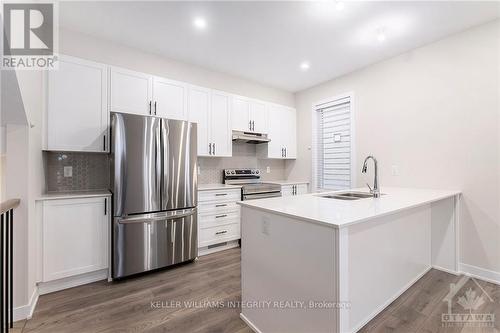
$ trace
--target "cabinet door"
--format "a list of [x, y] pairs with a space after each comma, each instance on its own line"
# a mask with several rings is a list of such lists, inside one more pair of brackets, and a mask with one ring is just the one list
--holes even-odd
[[211, 102], [211, 113], [210, 140], [215, 146], [215, 154], [213, 150], [211, 155], [218, 156], [232, 156], [232, 147], [231, 118], [230, 95], [222, 92], [212, 91]]
[[112, 111], [146, 115], [151, 114], [152, 88], [152, 78], [150, 75], [142, 73], [114, 67], [110, 67], [110, 110]]
[[256, 101], [252, 100], [250, 103], [250, 119], [252, 122], [252, 131], [258, 133], [263, 133], [268, 134], [268, 111], [266, 103], [260, 101]]
[[233, 130], [246, 131], [250, 131], [250, 104], [248, 99], [243, 97], [237, 96], [233, 96], [232, 100], [233, 100], [232, 104], [231, 117], [231, 129]]
[[285, 133], [283, 124], [284, 120], [284, 113], [281, 106], [270, 105], [269, 110], [269, 131], [268, 136], [271, 141], [267, 145], [267, 158], [283, 158], [283, 147], [284, 149], [283, 141], [284, 133]]
[[284, 108], [283, 117], [284, 121], [283, 126], [285, 132], [282, 137], [284, 141], [283, 145], [286, 149], [286, 159], [295, 159], [297, 156], [297, 143], [296, 136], [297, 138], [296, 125], [296, 113], [295, 109], [289, 108]]
[[52, 150], [79, 151], [101, 152], [109, 150], [107, 130], [108, 124], [108, 114], [106, 106], [107, 100], [107, 80], [106, 65], [65, 56], [61, 56], [58, 70], [48, 72], [48, 92], [47, 119], [47, 149]]
[[108, 214], [110, 205], [109, 198], [98, 197], [96, 198], [49, 200], [44, 202], [43, 215], [43, 278], [44, 282], [108, 268], [108, 237], [109, 221]]
[[155, 77], [153, 84], [153, 110], [156, 115], [171, 119], [183, 120], [187, 120], [187, 87], [184, 83], [157, 77]]
[[210, 108], [210, 90], [204, 88], [191, 86], [189, 90], [188, 106], [189, 110], [189, 121], [197, 123], [197, 134], [198, 156], [209, 156], [209, 144]]

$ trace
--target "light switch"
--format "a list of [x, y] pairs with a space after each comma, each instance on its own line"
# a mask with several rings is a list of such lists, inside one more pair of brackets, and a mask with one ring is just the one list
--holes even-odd
[[391, 174], [394, 176], [399, 176], [399, 166], [397, 165], [392, 165], [391, 170]]
[[64, 166], [64, 177], [72, 177], [72, 166]]
[[270, 166], [267, 166], [266, 168], [266, 172], [269, 173], [271, 172]]

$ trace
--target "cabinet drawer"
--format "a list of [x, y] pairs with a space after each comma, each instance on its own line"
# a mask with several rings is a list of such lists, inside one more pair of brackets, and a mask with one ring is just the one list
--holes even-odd
[[231, 202], [217, 202], [203, 203], [199, 204], [198, 209], [199, 216], [200, 215], [212, 215], [225, 213], [232, 212], [239, 212], [239, 205], [237, 205], [235, 201]]
[[227, 241], [238, 239], [240, 238], [240, 226], [238, 222], [230, 224], [218, 226], [202, 229], [200, 229], [199, 240], [199, 246], [202, 247]]
[[199, 217], [198, 221], [200, 229], [201, 229], [232, 223], [240, 223], [240, 216], [239, 211], [234, 212], [219, 214], [200, 216]]
[[216, 201], [221, 203], [231, 201], [241, 201], [241, 190], [239, 189], [230, 190], [224, 189], [226, 190], [222, 190], [202, 191], [198, 192], [198, 199], [199, 203], [212, 202]]

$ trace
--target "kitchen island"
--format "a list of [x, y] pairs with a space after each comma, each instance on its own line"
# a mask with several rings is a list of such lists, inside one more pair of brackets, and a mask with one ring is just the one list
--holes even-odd
[[240, 202], [242, 229], [242, 308], [241, 317], [255, 332], [355, 332], [382, 310], [433, 267], [458, 274], [458, 214], [460, 202], [460, 191], [450, 191], [396, 188], [382, 188], [381, 198], [367, 198], [356, 200], [342, 200], [324, 197], [328, 193], [302, 195]]

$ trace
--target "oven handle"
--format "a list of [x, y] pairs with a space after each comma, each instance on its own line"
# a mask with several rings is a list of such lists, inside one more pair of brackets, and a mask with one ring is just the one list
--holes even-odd
[[243, 195], [243, 200], [248, 200], [266, 198], [277, 197], [281, 197], [281, 191], [277, 191], [275, 192], [262, 193], [254, 194], [247, 194]]

